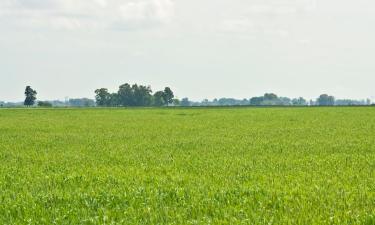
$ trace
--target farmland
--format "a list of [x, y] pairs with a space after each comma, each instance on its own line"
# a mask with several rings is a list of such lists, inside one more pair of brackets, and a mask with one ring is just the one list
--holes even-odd
[[0, 109], [0, 224], [256, 224], [375, 224], [375, 108], [368, 107], [354, 108], [272, 108], [120, 109]]

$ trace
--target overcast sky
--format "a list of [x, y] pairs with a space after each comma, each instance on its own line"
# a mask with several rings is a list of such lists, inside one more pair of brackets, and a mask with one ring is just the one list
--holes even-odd
[[114, 92], [120, 84], [127, 83], [149, 84], [156, 90], [170, 85], [178, 97], [187, 97], [196, 100], [224, 97], [247, 98], [269, 92], [274, 92], [281, 96], [315, 98], [322, 93], [332, 94], [340, 98], [365, 98], [375, 96], [375, 2], [371, 0], [0, 0], [0, 100], [7, 101], [23, 100], [23, 92], [26, 85], [30, 85], [37, 90], [39, 99], [59, 99], [79, 97], [94, 97], [95, 88], [106, 87]]

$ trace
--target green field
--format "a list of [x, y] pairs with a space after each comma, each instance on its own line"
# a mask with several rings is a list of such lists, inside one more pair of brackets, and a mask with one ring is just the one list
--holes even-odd
[[231, 108], [157, 109], [0, 109], [0, 224], [235, 224], [375, 224], [375, 107], [357, 108]]

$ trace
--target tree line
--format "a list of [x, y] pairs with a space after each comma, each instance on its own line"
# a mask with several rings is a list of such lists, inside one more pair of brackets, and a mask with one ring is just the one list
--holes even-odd
[[247, 99], [222, 98], [218, 99], [213, 99], [212, 101], [205, 99], [199, 102], [195, 101], [191, 101], [187, 98], [181, 99], [180, 104], [182, 106], [332, 106], [336, 105], [338, 106], [371, 105], [371, 99], [362, 100], [342, 99], [334, 99], [336, 97], [325, 94], [320, 95], [316, 100], [307, 100], [302, 97], [296, 98], [280, 97], [273, 93], [267, 93], [262, 96], [254, 97]]
[[153, 106], [167, 106], [177, 101], [177, 99], [174, 99], [174, 94], [170, 87], [165, 87], [164, 90], [153, 93], [151, 86], [147, 86], [135, 84], [131, 85], [127, 83], [119, 86], [118, 92], [110, 93], [107, 88], [102, 88], [95, 90], [96, 97], [95, 95], [96, 102], [98, 106], [115, 107]]
[[24, 93], [25, 95], [25, 99], [23, 103], [10, 103], [0, 102], [0, 107], [16, 107], [22, 105], [22, 104], [28, 107], [36, 105], [40, 107], [93, 107], [97, 106], [104, 107], [121, 107], [152, 106], [156, 107], [167, 106], [237, 106], [295, 106], [318, 106], [351, 105], [371, 105], [371, 99], [363, 100], [341, 99], [337, 99], [333, 96], [325, 94], [320, 95], [317, 99], [308, 101], [302, 97], [296, 98], [280, 97], [273, 93], [267, 93], [261, 96], [244, 99], [225, 98], [215, 99], [211, 101], [206, 99], [200, 102], [191, 101], [187, 98], [179, 99], [175, 98], [174, 94], [170, 87], [165, 87], [163, 90], [153, 93], [151, 86], [140, 85], [136, 84], [131, 85], [127, 83], [126, 84], [120, 85], [117, 92], [110, 93], [107, 88], [102, 88], [95, 90], [95, 100], [84, 98], [70, 99], [65, 101], [65, 102], [57, 100], [53, 101], [37, 101], [37, 91], [29, 86], [27, 86]]
[[[69, 99], [68, 101], [64, 102], [58, 100], [50, 101], [37, 101], [37, 91], [30, 87], [31, 86], [26, 86], [25, 93], [25, 99], [23, 103], [23, 105], [28, 107], [33, 106], [34, 106], [36, 103], [38, 107], [51, 107], [55, 106], [60, 107], [68, 107], [66, 106], [75, 107], [92, 107], [96, 106], [96, 104], [94, 100], [86, 98], [81, 98]], [[15, 103], [8, 103], [0, 102], [0, 106], [16, 107], [19, 104]]]

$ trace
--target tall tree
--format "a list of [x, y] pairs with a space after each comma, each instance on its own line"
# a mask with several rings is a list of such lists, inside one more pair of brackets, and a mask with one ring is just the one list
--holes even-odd
[[30, 107], [28, 106], [33, 106], [35, 104], [37, 92], [34, 90], [29, 86], [27, 86], [25, 90], [25, 94], [26, 98], [25, 97], [24, 105]]
[[110, 106], [110, 97], [111, 95], [106, 88], [103, 88], [95, 90], [96, 97], [95, 95], [96, 102], [98, 106]]
[[117, 106], [121, 105], [120, 102], [118, 95], [118, 93], [110, 93], [109, 100], [109, 106], [115, 107], [119, 107]]
[[172, 104], [173, 102], [174, 94], [172, 90], [168, 87], [167, 86], [164, 90], [164, 93], [163, 98], [165, 102], [165, 104]]
[[[129, 86], [131, 85], [127, 83], [120, 86], [118, 92], [118, 100], [120, 105], [123, 106], [134, 106], [134, 95], [132, 86]], [[133, 86], [134, 88], [134, 85]]]
[[322, 94], [322, 96], [321, 94], [317, 100], [318, 104], [318, 105], [325, 106], [331, 106], [335, 104], [335, 100], [334, 96], [330, 96], [326, 94]]
[[153, 96], [153, 105], [156, 106], [162, 106], [166, 104], [165, 100], [164, 99], [164, 93], [163, 91], [160, 91], [156, 92]]
[[134, 101], [135, 106], [148, 106], [151, 104], [152, 98], [152, 94], [151, 96], [152, 91], [150, 86], [146, 86], [140, 85], [139, 86], [135, 84], [135, 85], [132, 86], [133, 91]]

